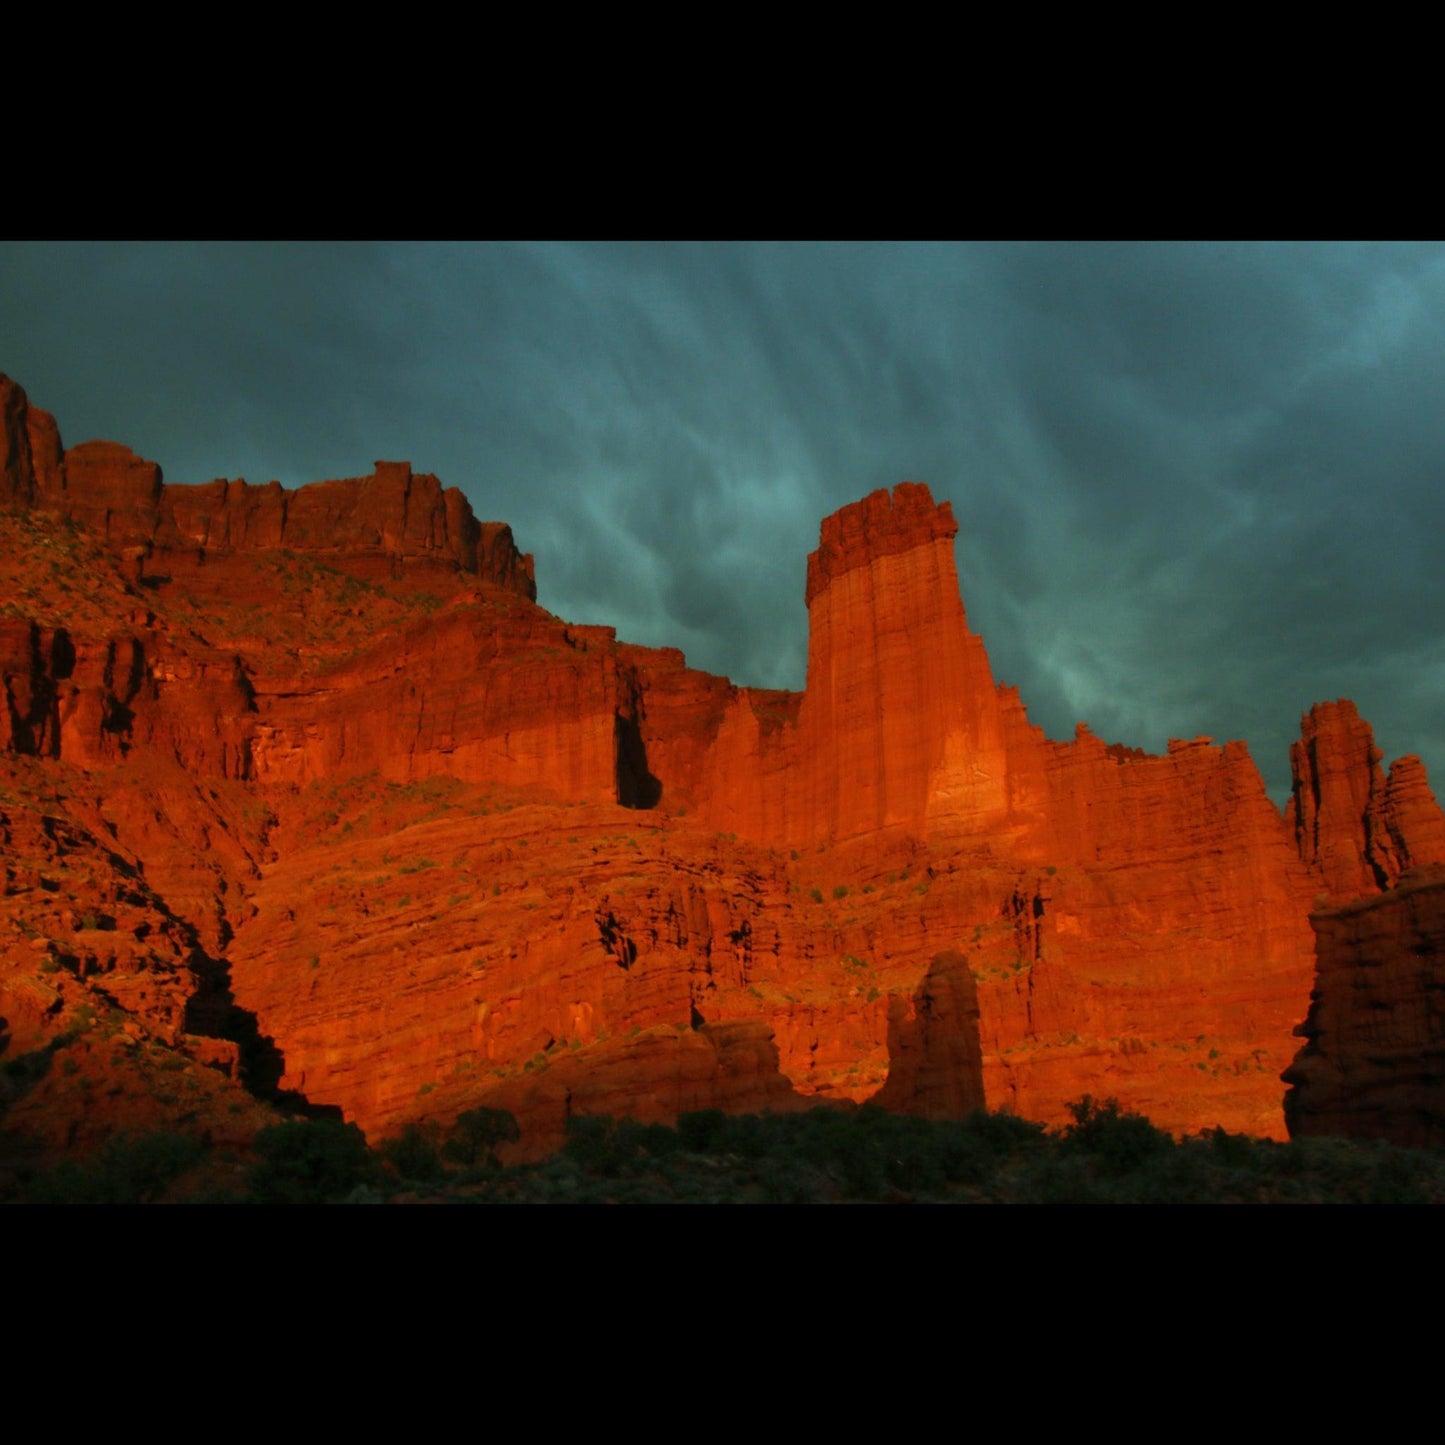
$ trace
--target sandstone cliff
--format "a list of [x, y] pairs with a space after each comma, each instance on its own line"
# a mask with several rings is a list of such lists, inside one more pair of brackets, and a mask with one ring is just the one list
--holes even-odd
[[10, 588], [0, 612], [0, 819], [13, 850], [0, 910], [0, 1011], [38, 1079], [9, 1104], [1, 1130], [51, 1148], [73, 1136], [78, 1096], [51, 1060], [83, 1046], [92, 1134], [111, 1054], [96, 1046], [98, 1023], [205, 1074], [194, 1115], [216, 1130], [228, 1088], [339, 1109], [374, 1135], [485, 1104], [517, 1110], [532, 1154], [556, 1144], [569, 1113], [605, 1111], [656, 1120], [690, 1107], [773, 1108], [865, 1101], [936, 1116], [984, 1104], [1059, 1123], [1079, 1095], [1115, 1096], [1169, 1128], [1283, 1134], [1282, 1083], [1314, 982], [1314, 900], [1377, 894], [1445, 856], [1445, 822], [1416, 758], [1381, 774], [1368, 729], [1345, 702], [1318, 707], [1304, 720], [1291, 809], [1279, 816], [1243, 743], [1178, 740], [1161, 757], [1107, 744], [1081, 725], [1071, 741], [1045, 739], [968, 626], [955, 572], [953, 514], [916, 483], [877, 492], [826, 519], [808, 567], [809, 661], [803, 694], [747, 689], [688, 667], [681, 652], [620, 644], [610, 628], [571, 626], [536, 606], [532, 566], [500, 523], [477, 523], [461, 494], [394, 462], [365, 478], [289, 490], [228, 481], [176, 487], [123, 446], [62, 448], [53, 422], [0, 380], [0, 530]]
[[1284, 1078], [1290, 1086], [1284, 1105], [1291, 1135], [1337, 1135], [1384, 1139], [1406, 1147], [1445, 1148], [1445, 1020], [1439, 1002], [1445, 987], [1445, 871], [1437, 867], [1418, 871], [1387, 892], [1317, 914], [1311, 919], [1318, 936], [1318, 970], [1309, 1015], [1298, 1031], [1307, 1042]]
[[1286, 1120], [1292, 1135], [1335, 1134], [1386, 1139], [1401, 1145], [1438, 1147], [1445, 1139], [1445, 1100], [1440, 1095], [1438, 1062], [1445, 1047], [1445, 1021], [1435, 1003], [1445, 923], [1445, 831], [1418, 756], [1401, 757], [1383, 774], [1371, 729], [1348, 700], [1316, 705], [1301, 721], [1301, 741], [1293, 747], [1294, 787], [1285, 817], [1303, 858], [1323, 884], [1310, 919], [1315, 932], [1317, 961], [1308, 1016], [1295, 1032], [1306, 1041], [1284, 1076]]
[[535, 599], [533, 559], [517, 552], [506, 524], [478, 522], [458, 488], [443, 489], [435, 476], [413, 473], [409, 463], [378, 461], [371, 476], [288, 489], [275, 482], [256, 488], [242, 480], [178, 486], [164, 484], [160, 467], [116, 442], [93, 441], [63, 450], [53, 416], [30, 406], [22, 387], [0, 374], [0, 505], [34, 507], [76, 523], [119, 549], [190, 554], [198, 563], [211, 554], [278, 549], [320, 554], [364, 573], [393, 573], [410, 561], [449, 565]]
[[1445, 862], [1445, 826], [1418, 757], [1408, 756], [1395, 761], [1387, 778], [1380, 769], [1382, 754], [1374, 745], [1372, 730], [1348, 700], [1316, 705], [1301, 721], [1301, 740], [1290, 749], [1294, 782], [1285, 817], [1303, 860], [1318, 869], [1331, 896], [1343, 901], [1392, 887], [1412, 868]]

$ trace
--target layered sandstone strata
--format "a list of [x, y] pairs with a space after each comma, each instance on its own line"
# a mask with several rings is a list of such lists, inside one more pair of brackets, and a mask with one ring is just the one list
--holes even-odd
[[1308, 1018], [1298, 1031], [1307, 1042], [1284, 1078], [1290, 1086], [1284, 1105], [1291, 1135], [1337, 1135], [1384, 1139], [1406, 1147], [1445, 1148], [1445, 917], [1445, 869], [1431, 868], [1410, 876], [1385, 893], [1313, 915], [1312, 922], [1318, 937], [1318, 971]]
[[[1169, 1128], [1283, 1133], [1280, 1073], [1291, 1063], [1314, 976], [1314, 900], [1375, 896], [1445, 856], [1445, 823], [1416, 758], [1382, 773], [1368, 728], [1347, 703], [1321, 704], [1303, 722], [1289, 813], [1279, 816], [1243, 743], [1177, 739], [1160, 757], [1105, 743], [1081, 724], [1072, 740], [1047, 740], [968, 627], [954, 562], [955, 518], [917, 483], [877, 492], [826, 519], [808, 566], [809, 662], [803, 694], [742, 688], [688, 667], [681, 652], [619, 644], [610, 628], [571, 626], [536, 607], [531, 565], [501, 523], [478, 524], [460, 493], [392, 462], [365, 478], [301, 488], [164, 484], [156, 467], [109, 443], [63, 451], [53, 421], [0, 381], [0, 520], [42, 563], [11, 561], [18, 587], [0, 625], [0, 753], [22, 852], [45, 820], [114, 846], [54, 847], [6, 893], [14, 937], [0, 994], [42, 1034], [99, 989], [162, 1046], [206, 1054], [256, 1085], [343, 1111], [374, 1135], [483, 1104], [517, 1110], [533, 1153], [558, 1141], [569, 1114], [601, 1111], [664, 1119], [690, 1107], [758, 1108], [849, 1101], [946, 1116], [981, 1104], [1059, 1123], [1079, 1095], [1115, 1096]], [[58, 935], [117, 897], [127, 868], [145, 877], [150, 915], [126, 915], [130, 937], [182, 940], [165, 948], [78, 951]]]
[[275, 481], [261, 487], [222, 479], [200, 485], [164, 484], [160, 467], [117, 442], [91, 441], [65, 450], [52, 415], [30, 406], [22, 387], [0, 374], [0, 505], [33, 506], [77, 523], [118, 548], [197, 555], [278, 549], [320, 554], [377, 573], [417, 561], [447, 564], [531, 599], [535, 598], [534, 561], [516, 550], [510, 528], [501, 523], [479, 523], [459, 488], [443, 488], [434, 475], [413, 473], [409, 462], [378, 461], [371, 475], [288, 490]]
[[1315, 705], [1301, 721], [1301, 739], [1291, 749], [1294, 784], [1285, 817], [1303, 860], [1319, 872], [1331, 897], [1343, 901], [1388, 889], [1412, 869], [1445, 862], [1445, 819], [1432, 795], [1421, 759], [1412, 755], [1397, 759], [1386, 776], [1381, 769], [1382, 753], [1374, 746], [1373, 731], [1348, 699]]

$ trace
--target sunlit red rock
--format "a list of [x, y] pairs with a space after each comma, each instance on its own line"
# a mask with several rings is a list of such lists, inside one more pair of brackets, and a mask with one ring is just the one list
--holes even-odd
[[1372, 730], [1348, 700], [1316, 705], [1301, 721], [1302, 740], [1291, 748], [1295, 786], [1285, 814], [1303, 860], [1321, 872], [1329, 895], [1340, 903], [1394, 886], [1412, 868], [1445, 862], [1445, 818], [1430, 791], [1421, 760], [1413, 755], [1395, 761], [1387, 778], [1379, 766], [1383, 756], [1374, 744]]
[[[1282, 1084], [1314, 982], [1314, 901], [1376, 894], [1445, 859], [1445, 822], [1415, 757], [1381, 774], [1369, 730], [1348, 703], [1321, 704], [1303, 722], [1293, 801], [1281, 819], [1244, 744], [1179, 739], [1161, 757], [1106, 743], [1081, 725], [1071, 741], [1047, 740], [1013, 688], [997, 684], [958, 594], [952, 512], [916, 483], [877, 492], [826, 519], [808, 567], [809, 663], [803, 694], [744, 688], [688, 667], [681, 652], [620, 644], [611, 628], [571, 626], [536, 606], [532, 566], [503, 524], [477, 522], [460, 491], [392, 462], [367, 477], [304, 487], [163, 484], [159, 468], [110, 443], [63, 450], [53, 421], [0, 381], [0, 506], [14, 599], [0, 619], [0, 823], [9, 852], [0, 928], [0, 1007], [16, 1049], [39, 1055], [87, 1006], [135, 1033], [136, 1059], [169, 1049], [204, 1073], [206, 1129], [251, 1086], [340, 1111], [375, 1136], [482, 1105], [515, 1110], [531, 1156], [560, 1141], [568, 1116], [864, 1103], [940, 1118], [983, 1104], [1059, 1124], [1082, 1093], [1116, 1097], [1167, 1127], [1283, 1135]], [[0, 1124], [54, 1146], [84, 1091], [50, 1069]], [[140, 1107], [91, 1101], [82, 1134], [133, 1126]], [[73, 1077], [100, 1078], [93, 1025]], [[126, 1072], [118, 1100], [141, 1088], [150, 1064]]]
[[458, 489], [443, 489], [435, 476], [413, 473], [409, 463], [378, 461], [370, 477], [318, 483], [291, 491], [274, 482], [261, 487], [224, 479], [197, 486], [164, 486], [148, 538], [159, 549], [176, 552], [194, 549], [201, 555], [282, 548], [335, 560], [363, 575], [386, 576], [408, 562], [446, 563], [532, 599], [536, 596], [532, 560], [516, 551], [509, 528], [499, 523], [479, 524]]
[[1445, 864], [1445, 815], [1431, 792], [1423, 762], [1417, 755], [1406, 755], [1396, 760], [1388, 770], [1384, 798], [1384, 830], [1378, 841], [1379, 850], [1387, 857], [1387, 874], [1393, 883], [1410, 871]]
[[117, 547], [144, 542], [152, 536], [159, 520], [162, 491], [161, 467], [137, 455], [128, 447], [99, 439], [69, 449], [63, 454], [64, 490], [60, 497], [39, 493], [38, 504], [58, 507], [63, 515]]
[[967, 629], [956, 576], [952, 541], [957, 529], [949, 505], [936, 506], [922, 485], [902, 483], [891, 492], [880, 491], [825, 520], [819, 549], [809, 557], [807, 592], [810, 626], [808, 677], [798, 722], [800, 757], [788, 824], [798, 838], [845, 838], [895, 827], [918, 830], [940, 823], [978, 834], [1007, 814], [1008, 800], [1000, 708], [982, 645]]

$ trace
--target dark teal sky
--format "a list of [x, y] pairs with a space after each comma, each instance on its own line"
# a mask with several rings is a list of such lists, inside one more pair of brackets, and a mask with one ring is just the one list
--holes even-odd
[[481, 518], [506, 520], [536, 559], [540, 603], [566, 619], [615, 625], [623, 639], [684, 648], [692, 664], [755, 685], [802, 687], [806, 655], [805, 562], [823, 515], [879, 486], [920, 479], [955, 507], [963, 598], [1000, 680], [1018, 684], [1034, 721], [1059, 738], [1084, 719], [1103, 737], [1160, 752], [1170, 736], [1244, 737], [1279, 801], [1300, 713], [1319, 699], [1353, 696], [1389, 757], [1412, 751], [1445, 768], [1445, 406], [1445, 247], [1367, 244], [562, 245], [558, 244], [0, 244], [0, 367], [57, 417], [66, 445], [105, 436], [160, 462], [168, 481], [306, 481], [368, 473], [375, 459], [405, 459], [466, 491]]

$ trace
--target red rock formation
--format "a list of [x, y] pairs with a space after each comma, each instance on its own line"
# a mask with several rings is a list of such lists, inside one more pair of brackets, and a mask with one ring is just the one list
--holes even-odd
[[1386, 781], [1383, 811], [1383, 827], [1377, 830], [1373, 842], [1384, 861], [1387, 876], [1395, 880], [1414, 870], [1445, 864], [1445, 815], [1430, 790], [1424, 764], [1417, 755], [1405, 755], [1391, 764]]
[[8, 619], [0, 623], [0, 681], [4, 694], [4, 708], [0, 715], [0, 740], [7, 749], [23, 753], [56, 755], [59, 745], [56, 709], [55, 636], [46, 639], [34, 622]]
[[615, 801], [619, 790], [618, 713], [625, 704], [625, 689], [612, 648], [535, 610], [493, 612], [485, 602], [423, 621], [321, 679], [283, 678], [258, 685], [249, 737], [252, 766], [258, 780], [293, 786], [336, 774], [374, 771], [397, 782], [443, 774], [466, 781], [546, 790], [558, 798]]
[[1289, 1086], [1284, 1109], [1290, 1134], [1335, 1134], [1384, 1139], [1406, 1146], [1438, 1147], [1445, 1142], [1445, 1097], [1440, 1090], [1440, 1060], [1445, 1054], [1445, 1024], [1434, 1001], [1444, 982], [1437, 967], [1445, 934], [1445, 819], [1429, 788], [1422, 762], [1415, 755], [1399, 758], [1384, 777], [1371, 731], [1348, 701], [1318, 705], [1302, 720], [1302, 741], [1292, 749], [1296, 785], [1287, 813], [1303, 858], [1317, 867], [1326, 887], [1310, 920], [1316, 934], [1317, 962], [1308, 1017], [1296, 1032], [1307, 1041], [1282, 1077]]
[[58, 498], [41, 493], [36, 497], [41, 505], [56, 505], [63, 515], [115, 546], [145, 544], [154, 534], [159, 517], [162, 488], [161, 468], [155, 463], [139, 457], [128, 447], [105, 441], [93, 441], [68, 449], [63, 456], [64, 491]]
[[288, 490], [273, 482], [263, 487], [222, 480], [199, 486], [164, 485], [160, 467], [119, 444], [94, 440], [63, 451], [54, 418], [30, 405], [23, 389], [0, 373], [0, 506], [37, 506], [74, 521], [118, 548], [139, 547], [204, 554], [284, 548], [322, 554], [366, 571], [386, 575], [408, 562], [442, 562], [535, 600], [534, 560], [517, 552], [509, 526], [478, 522], [461, 491], [442, 488], [435, 475], [413, 473], [408, 462], [377, 461], [373, 475]]
[[[64, 452], [55, 418], [49, 413], [34, 407], [26, 407], [25, 426], [28, 439], [34, 485], [33, 498], [42, 500], [57, 497], [65, 487]], [[0, 376], [0, 390], [6, 384], [4, 378]]]
[[986, 1106], [979, 1035], [978, 986], [963, 955], [954, 951], [937, 955], [911, 1001], [896, 995], [890, 1002], [888, 1079], [871, 1101], [878, 1105], [931, 1118], [957, 1119]]
[[1285, 814], [1303, 860], [1321, 872], [1328, 893], [1340, 902], [1392, 888], [1412, 868], [1445, 862], [1445, 817], [1431, 794], [1420, 758], [1407, 755], [1392, 765], [1388, 780], [1380, 769], [1382, 754], [1374, 745], [1372, 730], [1348, 700], [1316, 705], [1301, 721], [1301, 740], [1290, 749], [1295, 784]]
[[[1056, 1120], [1080, 1094], [1115, 1095], [1169, 1128], [1183, 1129], [1208, 1112], [1226, 1127], [1277, 1136], [1282, 1130], [1277, 1076], [1292, 1054], [1291, 1034], [1312, 969], [1312, 940], [1304, 917], [1315, 884], [1290, 851], [1280, 820], [1243, 745], [1174, 742], [1165, 757], [1121, 755], [1082, 730], [1072, 744], [1048, 744], [1049, 865], [1030, 871], [1013, 913], [1032, 920], [1016, 951], [1027, 967], [1028, 993], [1004, 991], [985, 1074], [992, 1100], [1010, 1099], [1022, 1114]], [[980, 1005], [988, 1019], [991, 989], [982, 988]]]
[[58, 494], [63, 487], [59, 434], [53, 416], [30, 406], [24, 389], [0, 373], [0, 507], [30, 507], [38, 498]]
[[28, 403], [24, 390], [0, 373], [0, 506], [30, 506], [34, 496], [34, 476], [27, 422]]
[[313, 484], [293, 492], [273, 482], [263, 487], [221, 480], [199, 486], [166, 486], [145, 535], [160, 550], [198, 549], [203, 554], [277, 548], [323, 555], [356, 566], [372, 558], [371, 574], [384, 576], [408, 561], [444, 562], [534, 600], [535, 584], [532, 558], [516, 551], [510, 528], [500, 523], [479, 524], [458, 489], [443, 489], [434, 475], [412, 473], [410, 463], [378, 461], [371, 477]]
[[1383, 781], [1379, 768], [1381, 754], [1374, 746], [1372, 730], [1347, 699], [1315, 706], [1301, 721], [1301, 741], [1290, 748], [1294, 785], [1285, 814], [1303, 860], [1320, 871], [1330, 892], [1346, 899], [1375, 892], [1388, 883], [1370, 846], [1374, 829], [1368, 825], [1377, 812]]
[[[199, 1005], [207, 990], [202, 939], [184, 915], [204, 909], [227, 885], [228, 858], [248, 829], [240, 813], [201, 798], [188, 778], [167, 797], [147, 792], [131, 777], [104, 769], [93, 777], [57, 760], [0, 755], [0, 1048], [7, 1065], [0, 1087], [0, 1173], [14, 1165], [42, 1163], [59, 1150], [81, 1150], [100, 1144], [114, 1131], [169, 1127], [240, 1145], [275, 1115], [242, 1090], [237, 1045], [223, 1038], [205, 1036]], [[185, 870], [209, 874], [209, 886], [188, 891], [181, 886]], [[139, 818], [151, 818], [155, 836], [143, 837]], [[190, 790], [192, 818], [187, 819], [185, 788]], [[216, 847], [204, 847], [208, 824]], [[138, 854], [118, 834], [143, 846]]]
[[889, 493], [881, 490], [825, 520], [819, 549], [809, 557], [806, 597], [810, 619], [808, 678], [798, 720], [798, 773], [788, 808], [790, 833], [798, 839], [846, 838], [893, 828], [918, 830], [943, 823], [977, 834], [1003, 818], [1009, 807], [999, 704], [981, 642], [967, 630], [951, 544], [957, 529], [949, 505], [935, 506], [925, 486], [904, 483]]
[[536, 1075], [499, 1084], [485, 1095], [488, 1107], [505, 1109], [526, 1124], [522, 1146], [511, 1154], [516, 1161], [543, 1159], [566, 1143], [566, 1121], [575, 1116], [630, 1117], [642, 1122], [674, 1123], [681, 1112], [718, 1108], [731, 1113], [785, 1112], [808, 1107], [813, 1101], [799, 1097], [779, 1070], [779, 1060], [771, 1029], [760, 1021], [750, 1020], [697, 1028], [665, 1026], [638, 1032], [628, 1039], [602, 1043], [579, 1055], [565, 1055]]
[[1445, 869], [1424, 869], [1382, 895], [1365, 898], [1311, 917], [1318, 939], [1318, 971], [1308, 1018], [1298, 1031], [1307, 1042], [1283, 1079], [1291, 1086], [1284, 1103], [1291, 1136], [1334, 1135], [1384, 1139], [1405, 1147], [1445, 1148], [1445, 1016], [1438, 1002], [1445, 993]]
[[[1176, 741], [1158, 758], [1079, 733], [1057, 743], [1030, 724], [1017, 691], [996, 685], [958, 594], [951, 511], [914, 483], [877, 493], [827, 519], [808, 568], [809, 670], [804, 694], [742, 689], [687, 667], [681, 652], [619, 645], [611, 629], [572, 627], [535, 607], [531, 565], [501, 524], [477, 524], [461, 494], [394, 462], [369, 477], [302, 488], [162, 485], [158, 468], [106, 443], [61, 452], [58, 435], [9, 383], [0, 386], [0, 498], [27, 512], [1, 515], [20, 603], [0, 621], [0, 757], [22, 803], [21, 851], [46, 815], [79, 827], [76, 798], [97, 791], [83, 826], [115, 847], [54, 850], [6, 895], [16, 938], [58, 939], [51, 883], [74, 914], [141, 871], [154, 896], [135, 928], [182, 930], [191, 961], [156, 981], [170, 958], [148, 958], [133, 987], [98, 982], [127, 969], [78, 970], [59, 995], [34, 951], [0, 955], [0, 994], [40, 1032], [102, 986], [172, 1046], [340, 1109], [373, 1134], [484, 1104], [518, 1110], [533, 1151], [557, 1140], [570, 1110], [669, 1118], [680, 1109], [868, 1100], [933, 1116], [1002, 1105], [1059, 1124], [1079, 1095], [1115, 1096], [1169, 1128], [1283, 1133], [1279, 1074], [1293, 1055], [1313, 972], [1312, 898], [1376, 890], [1445, 855], [1445, 823], [1415, 758], [1381, 778], [1368, 729], [1345, 703], [1316, 708], [1305, 721], [1288, 821], [1272, 807], [1244, 744]], [[98, 552], [52, 528], [50, 513], [82, 521], [111, 550]], [[68, 567], [88, 585], [56, 590]]]

